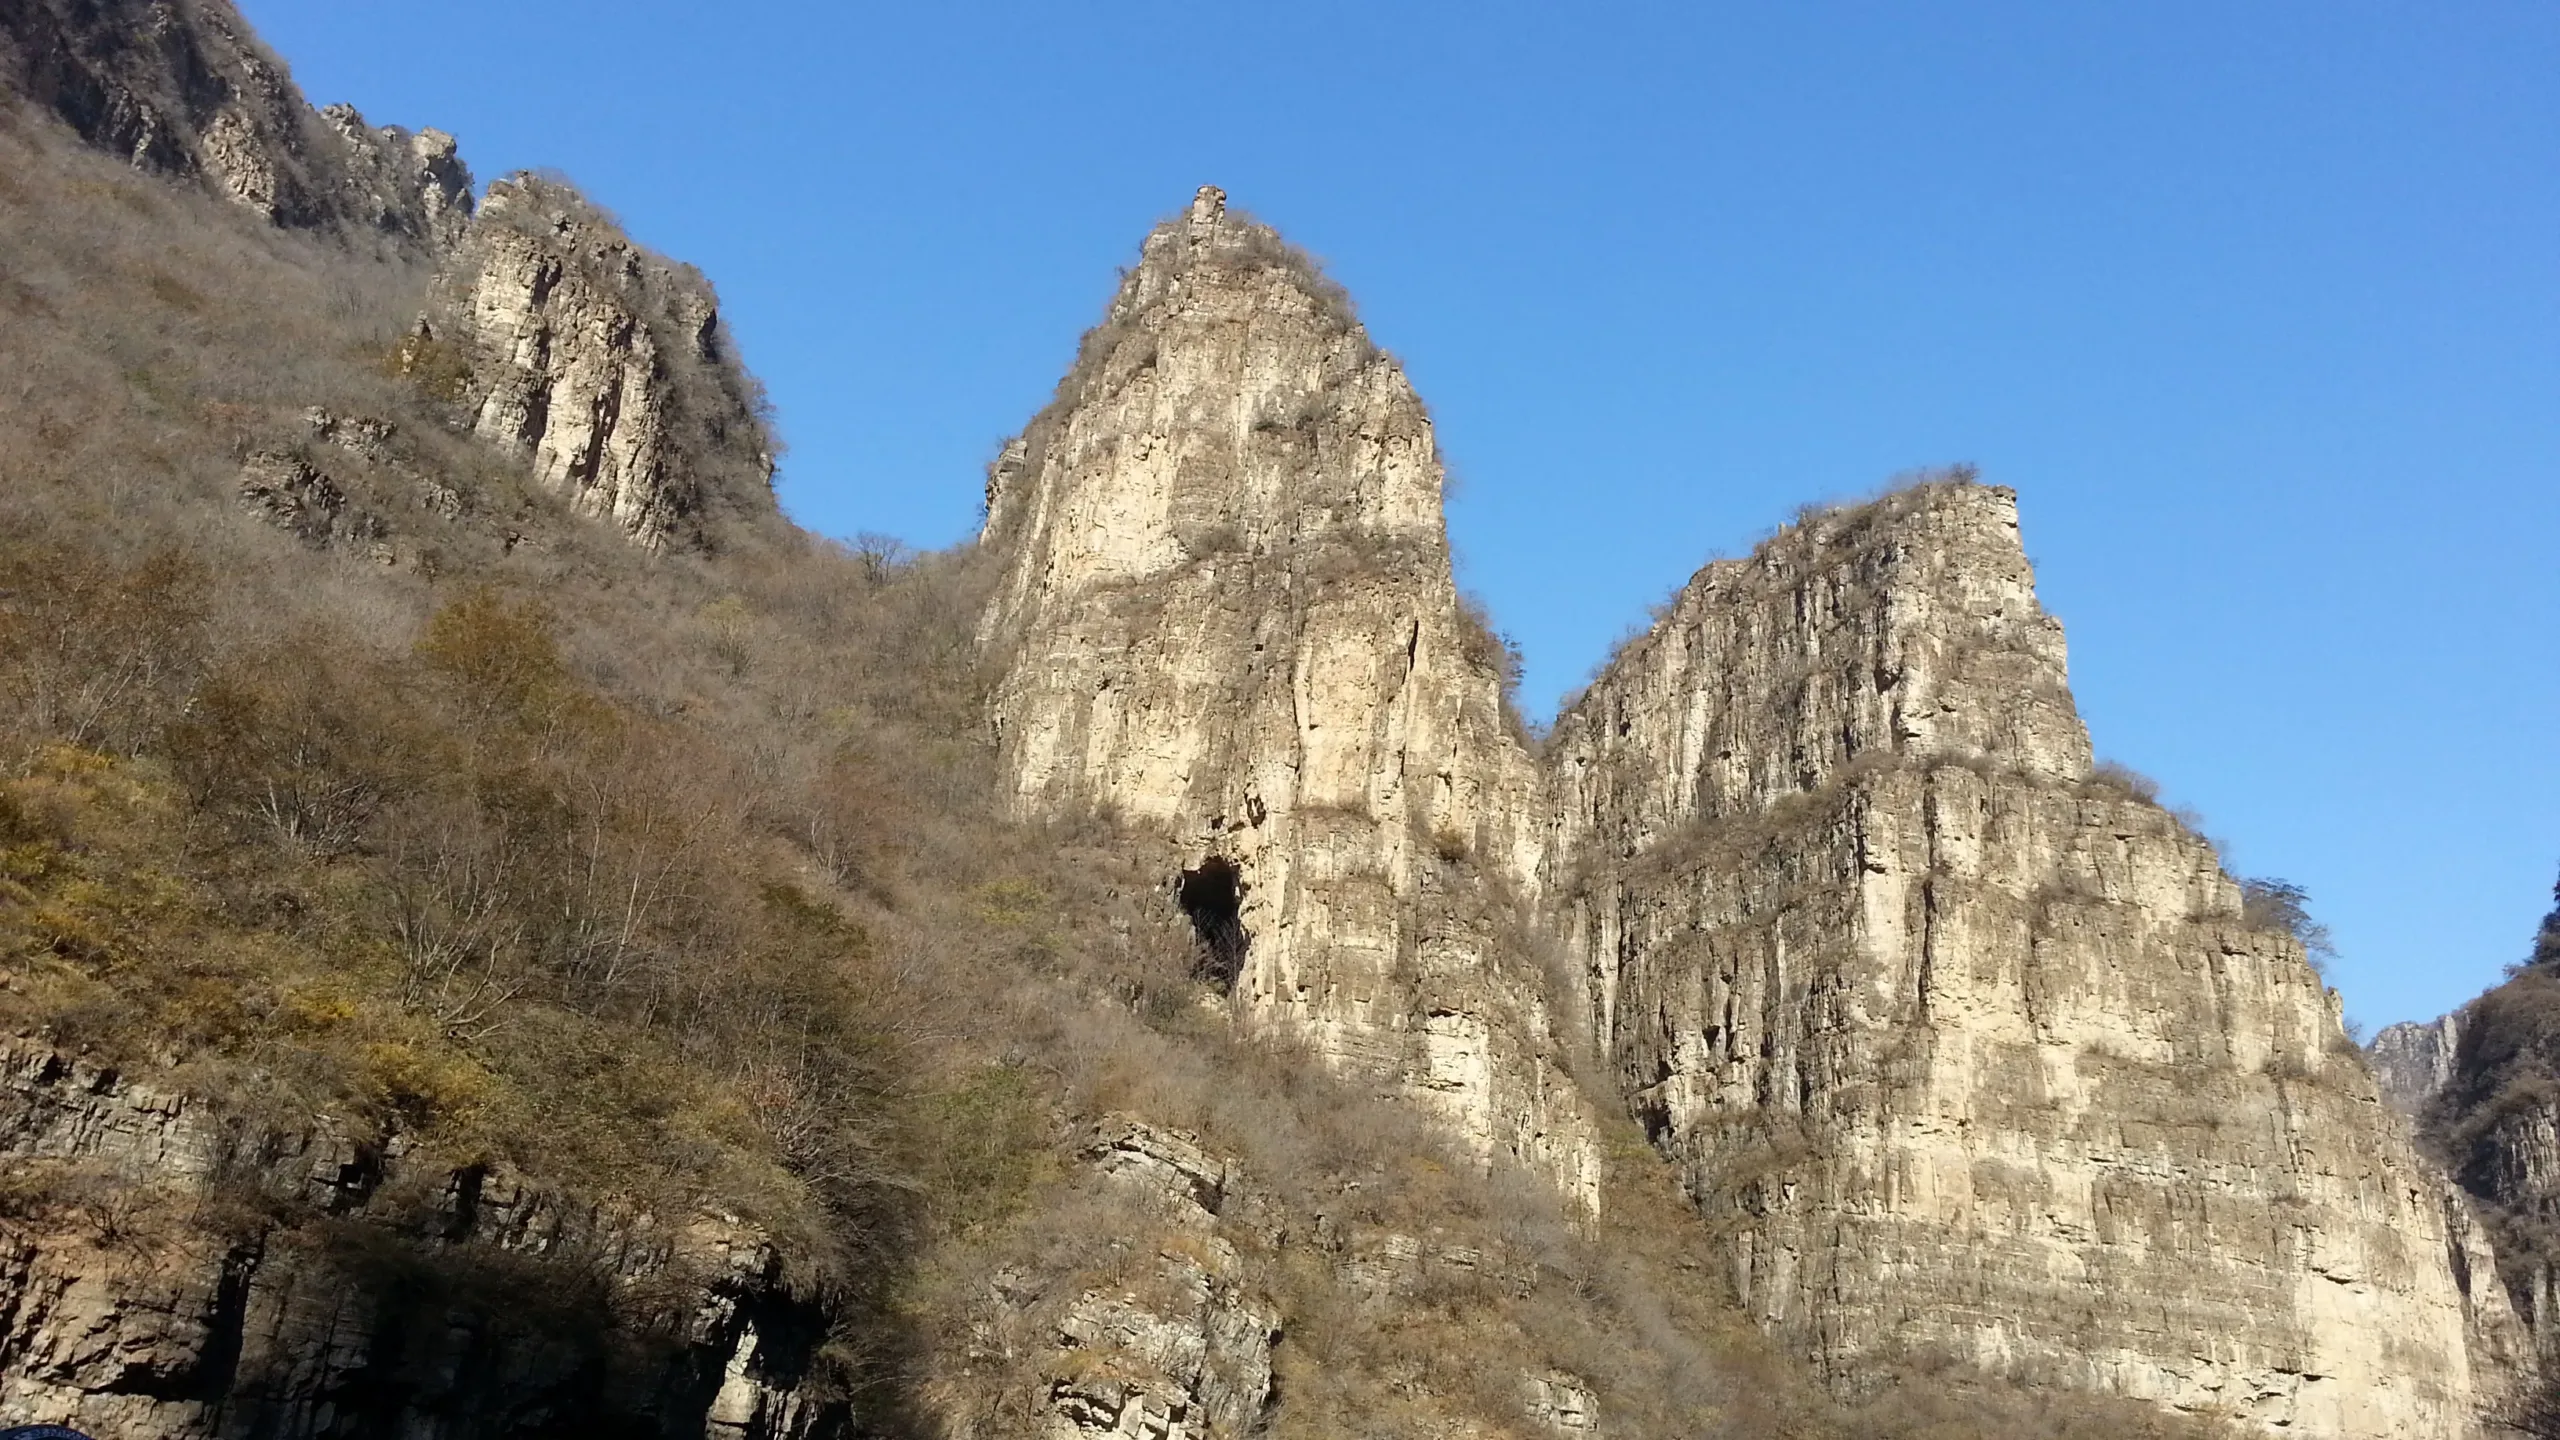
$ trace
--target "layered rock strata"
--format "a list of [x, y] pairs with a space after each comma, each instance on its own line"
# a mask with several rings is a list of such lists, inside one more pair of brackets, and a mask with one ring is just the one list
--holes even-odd
[[403, 352], [409, 370], [448, 385], [477, 434], [529, 461], [537, 481], [562, 494], [582, 513], [608, 520], [650, 549], [695, 542], [720, 518], [771, 516], [773, 451], [760, 390], [738, 361], [720, 323], [716, 296], [702, 276], [634, 245], [616, 223], [565, 185], [521, 174], [492, 184], [482, 207], [447, 259], [434, 304]]
[[226, 0], [0, 0], [0, 75], [18, 95], [63, 121], [90, 143], [127, 157], [136, 167], [195, 182], [283, 227], [334, 231], [349, 238], [382, 238], [414, 254], [429, 255], [454, 241], [471, 214], [471, 180], [448, 134], [369, 126], [350, 106], [315, 112]]
[[1393, 1076], [1433, 1100], [1480, 1149], [1527, 1158], [1587, 1195], [1593, 1175], [1588, 1126], [1558, 1065], [1534, 969], [1515, 953], [1516, 893], [1534, 870], [1536, 776], [1500, 705], [1499, 643], [1469, 624], [1453, 585], [1441, 509], [1444, 478], [1429, 419], [1396, 362], [1370, 343], [1340, 293], [1265, 227], [1225, 211], [1219, 192], [1204, 189], [1187, 214], [1157, 229], [1056, 397], [991, 472], [984, 541], [1004, 566], [981, 636], [999, 668], [992, 715], [1017, 808], [1028, 814], [1102, 810], [1177, 839], [1193, 858], [1178, 895], [1201, 928], [1205, 964], [1249, 1023], [1302, 1038], [1332, 1065]]
[[1096, 1435], [1157, 1437], [1161, 1440], [1224, 1440], [1254, 1433], [1272, 1393], [1272, 1348], [1281, 1335], [1277, 1311], [1250, 1286], [1237, 1250], [1219, 1223], [1235, 1183], [1232, 1164], [1201, 1150], [1193, 1136], [1114, 1116], [1098, 1127], [1084, 1148], [1084, 1160], [1162, 1227], [1157, 1233], [1128, 1237], [1145, 1252], [1134, 1256], [1130, 1285], [1084, 1292], [1073, 1300], [1054, 1327], [1054, 1346], [1041, 1367], [1048, 1379], [1041, 1401], [1045, 1434], [1060, 1440]]
[[1709, 564], [1558, 722], [1547, 752], [1555, 811], [1543, 889], [1585, 980], [1589, 1024], [1641, 1119], [1731, 1243], [1736, 1286], [1755, 1315], [1837, 1377], [1941, 1360], [2244, 1418], [2294, 1435], [2463, 1435], [2516, 1335], [2466, 1212], [2414, 1153], [2295, 939], [2243, 924], [2239, 891], [2205, 842], [2152, 802], [2138, 778], [2096, 768], [2067, 689], [2061, 628], [2037, 606], [2009, 491], [1947, 482], [1804, 520], [1744, 560]]
[[779, 1284], [779, 1257], [759, 1234], [717, 1218], [666, 1229], [564, 1202], [483, 1171], [444, 1172], [404, 1160], [396, 1146], [361, 1146], [319, 1133], [265, 1133], [230, 1122], [195, 1097], [132, 1082], [25, 1041], [0, 1047], [0, 1150], [9, 1156], [0, 1242], [0, 1411], [12, 1423], [61, 1423], [98, 1436], [205, 1437], [603, 1433], [783, 1440], [842, 1417], [803, 1398], [800, 1382], [826, 1318]]

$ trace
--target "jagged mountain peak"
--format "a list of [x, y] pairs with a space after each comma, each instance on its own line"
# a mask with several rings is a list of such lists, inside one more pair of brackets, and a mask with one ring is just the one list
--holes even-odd
[[1184, 437], [1173, 474], [1151, 481], [1143, 468], [1119, 473], [1123, 484], [1166, 486], [1162, 500], [1133, 497], [1138, 508], [1113, 515], [1111, 544], [1142, 569], [1228, 549], [1268, 557], [1331, 534], [1414, 548], [1447, 567], [1441, 469], [1427, 412], [1396, 362], [1371, 343], [1343, 289], [1269, 226], [1226, 204], [1223, 191], [1204, 185], [1186, 210], [1156, 226], [1046, 408], [991, 467], [984, 538], [1011, 543], [1031, 487], [1092, 470], [1078, 437], [1133, 425]]
[[123, 156], [137, 168], [200, 185], [282, 227], [335, 233], [353, 241], [377, 240], [414, 256], [428, 254], [455, 239], [471, 214], [471, 180], [450, 135], [369, 125], [350, 105], [313, 110], [282, 63], [262, 44], [227, 0], [17, 0], [0, 8], [0, 81], [68, 125], [90, 144]]

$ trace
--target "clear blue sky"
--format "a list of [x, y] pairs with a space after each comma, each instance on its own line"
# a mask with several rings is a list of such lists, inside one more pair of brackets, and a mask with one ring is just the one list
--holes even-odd
[[944, 545], [971, 532], [984, 460], [1044, 399], [1149, 223], [1211, 181], [1327, 261], [1431, 403], [1461, 488], [1451, 513], [1464, 578], [1527, 649], [1533, 706], [1575, 687], [1628, 624], [1711, 554], [1740, 552], [1805, 500], [1864, 493], [1904, 469], [1968, 459], [2019, 493], [2046, 604], [2070, 627], [2077, 694], [2102, 752], [2158, 776], [2170, 800], [2200, 809], [2236, 871], [2296, 879], [2337, 933], [2349, 1013], [2373, 1024], [2437, 1013], [2486, 986], [2524, 949], [2560, 862], [2560, 6], [2544, 1], [1936, 5], [924, 4], [248, 0], [247, 11], [317, 101], [352, 100], [374, 120], [453, 130], [481, 179], [536, 165], [566, 171], [650, 245], [703, 267], [782, 412], [785, 502], [805, 525]]

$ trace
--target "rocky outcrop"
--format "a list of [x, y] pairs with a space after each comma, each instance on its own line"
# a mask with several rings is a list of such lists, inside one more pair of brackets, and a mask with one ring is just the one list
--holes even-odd
[[474, 432], [528, 460], [539, 482], [567, 497], [578, 512], [610, 520], [638, 543], [651, 548], [700, 543], [717, 520], [773, 515], [773, 449], [760, 390], [738, 362], [719, 321], [716, 295], [700, 275], [635, 246], [614, 221], [563, 184], [523, 175], [496, 182], [440, 278], [437, 300], [403, 351], [403, 365], [461, 402]]
[[2451, 1080], [2460, 1038], [2460, 1014], [2456, 1012], [2428, 1022], [2403, 1022], [2388, 1026], [2375, 1035], [2365, 1051], [2384, 1099], [2403, 1114], [2418, 1115]]
[[1744, 560], [1711, 563], [1558, 722], [1548, 750], [1557, 825], [1543, 888], [1587, 984], [1588, 1022], [1654, 1141], [1681, 1164], [1710, 1224], [1730, 1235], [1736, 1286], [1755, 1315], [1835, 1377], [1950, 1359], [2006, 1374], [2223, 1412], [2296, 1435], [2462, 1435], [2517, 1338], [2505, 1295], [2462, 1262], [2480, 1253], [2466, 1215], [2412, 1150], [2295, 939], [2243, 923], [2240, 892], [2205, 842], [2153, 803], [2139, 779], [2094, 767], [2067, 689], [2061, 630], [2037, 605], [2009, 491], [1943, 482], [1805, 519]]
[[1499, 702], [1499, 644], [1470, 626], [1453, 587], [1441, 509], [1443, 476], [1428, 417], [1395, 361], [1370, 343], [1340, 293], [1267, 228], [1225, 210], [1220, 193], [1205, 188], [1187, 214], [1158, 228], [1055, 399], [992, 470], [984, 541], [1004, 565], [981, 635], [999, 670], [992, 713], [1016, 808], [1027, 814], [1105, 810], [1185, 845], [1192, 863], [1168, 885], [1201, 930], [1204, 972], [1227, 987], [1247, 1023], [1300, 1038], [1334, 1066], [1393, 1076], [1432, 1100], [1480, 1150], [1522, 1156], [1587, 1195], [1594, 1175], [1589, 1130], [1554, 1052], [1535, 970], [1518, 952], [1515, 896], [1534, 870], [1536, 775]]
[[1122, 1287], [1085, 1292], [1074, 1300], [1056, 1326], [1056, 1347], [1047, 1361], [1046, 1434], [1057, 1438], [1108, 1435], [1163, 1440], [1208, 1440], [1252, 1434], [1271, 1392], [1271, 1350], [1280, 1333], [1277, 1312], [1248, 1288], [1235, 1244], [1218, 1230], [1232, 1177], [1230, 1165], [1202, 1152], [1191, 1137], [1115, 1116], [1101, 1125], [1084, 1149], [1088, 1163], [1136, 1198], [1165, 1227]]
[[471, 212], [471, 179], [449, 135], [369, 126], [350, 106], [315, 112], [226, 0], [0, 0], [0, 75], [19, 96], [66, 122], [89, 143], [129, 158], [136, 167], [192, 181], [284, 227], [333, 231], [349, 238], [379, 238], [415, 255], [433, 254], [458, 236]]
[[799, 1392], [824, 1316], [783, 1287], [775, 1250], [751, 1229], [713, 1216], [671, 1228], [528, 1189], [488, 1170], [442, 1170], [387, 1146], [243, 1126], [190, 1095], [136, 1083], [22, 1041], [0, 1050], [0, 1151], [8, 1156], [0, 1225], [0, 1416], [137, 1440], [246, 1436], [637, 1434], [763, 1440], [802, 1435], [833, 1416]]
[[940, 1429], [959, 1440], [1036, 1435], [1058, 1440], [1104, 1436], [1142, 1437], [1146, 1440], [1230, 1440], [1261, 1432], [1273, 1397], [1273, 1360], [1281, 1323], [1260, 1267], [1246, 1262], [1239, 1240], [1266, 1257], [1276, 1237], [1260, 1197], [1248, 1195], [1235, 1163], [1201, 1149], [1196, 1136], [1113, 1114], [1082, 1136], [1069, 1210], [1083, 1221], [1073, 1237], [1085, 1247], [1080, 1262], [1001, 1268], [972, 1316], [965, 1353], [942, 1356]]

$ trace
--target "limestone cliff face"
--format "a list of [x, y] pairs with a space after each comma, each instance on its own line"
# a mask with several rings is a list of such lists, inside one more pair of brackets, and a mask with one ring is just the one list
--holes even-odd
[[446, 264], [435, 302], [405, 354], [411, 369], [450, 375], [477, 434], [528, 459], [539, 481], [565, 495], [580, 512], [609, 520], [650, 549], [694, 542], [716, 517], [771, 515], [772, 442], [763, 418], [761, 393], [733, 355], [708, 281], [633, 244], [614, 221], [562, 184], [521, 175], [495, 183]]
[[447, 1172], [320, 1134], [245, 1129], [187, 1094], [150, 1087], [57, 1055], [39, 1043], [0, 1046], [0, 1149], [9, 1157], [0, 1251], [0, 1412], [12, 1423], [63, 1423], [96, 1435], [171, 1440], [240, 1436], [639, 1434], [753, 1440], [802, 1436], [831, 1416], [801, 1396], [800, 1377], [825, 1319], [779, 1284], [776, 1252], [750, 1229], [713, 1219], [664, 1230], [562, 1201], [481, 1171]]
[[1586, 1189], [1591, 1149], [1571, 1088], [1555, 1065], [1534, 972], [1505, 948], [1513, 895], [1534, 870], [1536, 776], [1500, 711], [1497, 651], [1468, 626], [1453, 586], [1441, 510], [1443, 475], [1428, 417], [1397, 364], [1371, 344], [1338, 292], [1266, 228], [1225, 212], [1220, 194], [1205, 189], [1186, 215], [1158, 229], [1051, 405], [992, 471], [984, 540], [1005, 566], [981, 634], [999, 669], [992, 714], [1018, 808], [1029, 814], [1101, 809], [1178, 839], [1196, 858], [1180, 897], [1202, 926], [1205, 967], [1229, 982], [1246, 1021], [1304, 1038], [1331, 1063], [1392, 1074], [1433, 1097], [1479, 1145], [1528, 1157]]
[[2451, 1080], [2461, 1032], [2459, 1012], [2428, 1022], [2403, 1022], [2383, 1028], [2367, 1047], [2367, 1055], [2383, 1096], [2392, 1106], [2406, 1114], [2418, 1115]]
[[1730, 1232], [1736, 1282], [1753, 1312], [1829, 1372], [1850, 1377], [1907, 1356], [2231, 1413], [2301, 1436], [2461, 1435], [2517, 1337], [2467, 1210], [2416, 1156], [2294, 939], [2243, 925], [2239, 892], [2206, 843], [2151, 802], [2138, 780], [2097, 771], [2068, 693], [2061, 629], [2037, 605], [2009, 491], [1953, 482], [1806, 519], [1743, 560], [1712, 563], [1559, 721], [1547, 751], [1556, 826], [1541, 889], [1586, 979], [1589, 1024], [1655, 1142], [1681, 1163], [1710, 1223]]
[[315, 112], [226, 0], [0, 0], [0, 79], [22, 97], [66, 122], [89, 143], [128, 157], [136, 167], [194, 181], [281, 226], [381, 238], [421, 256], [451, 243], [471, 215], [471, 181], [450, 135], [369, 126], [350, 106]]

